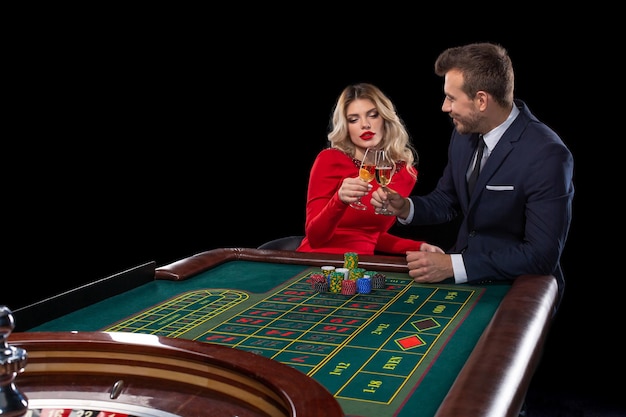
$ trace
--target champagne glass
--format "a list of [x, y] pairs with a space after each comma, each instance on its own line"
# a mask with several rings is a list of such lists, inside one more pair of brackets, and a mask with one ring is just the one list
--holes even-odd
[[[376, 151], [370, 148], [366, 148], [364, 156], [359, 169], [359, 179], [366, 182], [371, 182], [374, 178], [375, 174], [376, 160]], [[367, 206], [362, 203], [359, 196], [358, 200], [350, 204], [350, 207], [360, 210], [366, 210]]]
[[[376, 151], [376, 157], [375, 178], [380, 187], [384, 189], [388, 185], [389, 185], [394, 174], [395, 173], [396, 165], [394, 161], [384, 149], [380, 149]], [[375, 213], [388, 215], [393, 213], [387, 209], [387, 204]]]

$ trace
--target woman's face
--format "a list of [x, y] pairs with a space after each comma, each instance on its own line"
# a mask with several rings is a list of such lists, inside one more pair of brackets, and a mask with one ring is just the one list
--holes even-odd
[[348, 123], [349, 136], [352, 142], [357, 148], [355, 157], [360, 160], [364, 153], [364, 148], [375, 147], [382, 141], [384, 134], [384, 119], [380, 115], [374, 103], [368, 99], [356, 99], [349, 104], [346, 109], [346, 116]]

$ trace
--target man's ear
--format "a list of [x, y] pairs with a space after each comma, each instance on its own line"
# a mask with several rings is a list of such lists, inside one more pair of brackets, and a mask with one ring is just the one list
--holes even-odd
[[487, 92], [481, 90], [476, 93], [474, 100], [479, 110], [482, 111], [486, 110], [488, 104], [491, 97]]

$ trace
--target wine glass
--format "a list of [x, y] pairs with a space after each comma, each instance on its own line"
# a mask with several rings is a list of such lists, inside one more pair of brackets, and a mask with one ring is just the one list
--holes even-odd
[[[384, 189], [390, 182], [395, 172], [396, 166], [395, 162], [389, 155], [387, 151], [383, 149], [376, 150], [376, 157], [375, 178], [380, 187]], [[393, 213], [387, 209], [387, 204], [375, 213], [388, 215]]]
[[[359, 179], [366, 182], [371, 182], [374, 178], [375, 174], [376, 160], [376, 151], [370, 148], [366, 148], [364, 156], [359, 169]], [[356, 201], [350, 204], [350, 207], [360, 210], [366, 210], [367, 206], [362, 203], [360, 196]]]

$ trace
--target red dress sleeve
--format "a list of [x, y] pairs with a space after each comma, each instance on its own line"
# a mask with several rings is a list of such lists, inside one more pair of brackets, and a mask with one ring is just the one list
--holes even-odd
[[349, 207], [340, 200], [337, 193], [343, 179], [349, 176], [356, 176], [358, 171], [351, 158], [336, 149], [325, 149], [319, 153], [310, 171], [307, 195], [305, 230], [305, 238], [311, 244], [310, 248], [322, 247], [333, 238], [333, 232], [339, 225], [344, 214]]

